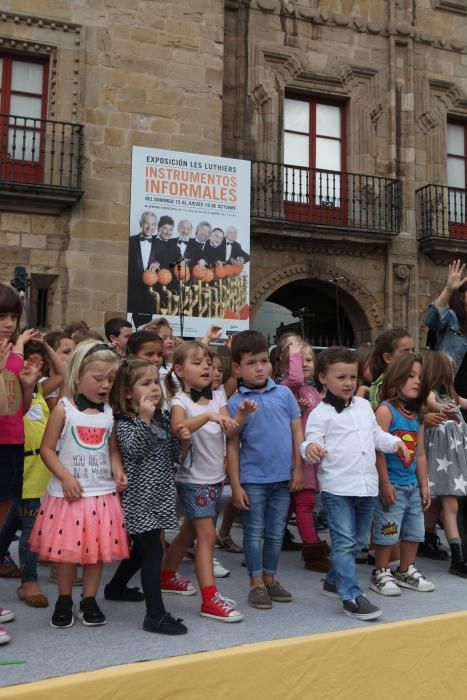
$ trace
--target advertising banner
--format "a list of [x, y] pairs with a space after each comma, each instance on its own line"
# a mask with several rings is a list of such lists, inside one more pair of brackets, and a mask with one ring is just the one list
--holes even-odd
[[249, 327], [250, 193], [250, 165], [248, 161], [161, 150], [135, 146], [132, 150], [132, 160], [127, 310], [129, 319], [137, 329], [152, 319], [166, 317], [177, 335], [200, 338], [211, 325], [222, 327], [222, 338]]

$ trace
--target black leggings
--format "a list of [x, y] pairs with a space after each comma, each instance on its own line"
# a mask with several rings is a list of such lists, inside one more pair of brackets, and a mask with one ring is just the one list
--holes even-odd
[[147, 615], [154, 619], [159, 620], [166, 612], [161, 594], [160, 579], [161, 565], [164, 553], [161, 541], [161, 529], [157, 529], [132, 535], [133, 547], [130, 559], [122, 561], [109, 585], [114, 586], [125, 586], [133, 575], [141, 568], [141, 584], [145, 596]]

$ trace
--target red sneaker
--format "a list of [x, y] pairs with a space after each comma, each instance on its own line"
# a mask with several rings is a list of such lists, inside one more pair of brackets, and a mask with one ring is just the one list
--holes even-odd
[[236, 604], [234, 600], [227, 598], [225, 598], [217, 591], [214, 596], [206, 603], [203, 602], [200, 613], [200, 615], [214, 619], [223, 622], [230, 623], [243, 621], [244, 616], [236, 608]]
[[195, 595], [197, 591], [189, 579], [185, 578], [176, 572], [171, 579], [167, 579], [161, 578], [161, 591], [167, 593], [176, 593], [181, 595], [190, 596]]

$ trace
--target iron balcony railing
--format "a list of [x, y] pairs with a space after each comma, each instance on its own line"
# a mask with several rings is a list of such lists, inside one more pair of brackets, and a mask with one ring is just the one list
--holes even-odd
[[400, 231], [401, 211], [401, 184], [399, 180], [375, 176], [302, 167], [263, 161], [252, 161], [252, 216], [258, 218], [342, 228], [360, 231], [378, 232], [388, 234], [396, 234]]
[[417, 190], [417, 224], [418, 236], [420, 240], [429, 238], [458, 239], [467, 239], [467, 190], [434, 184], [429, 184]]
[[0, 113], [0, 181], [4, 183], [63, 189], [81, 190], [83, 165], [83, 125], [77, 123], [57, 121]]

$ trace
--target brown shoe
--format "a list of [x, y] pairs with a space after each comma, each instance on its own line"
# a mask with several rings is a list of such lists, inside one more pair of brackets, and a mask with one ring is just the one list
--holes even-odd
[[22, 591], [22, 586], [17, 589], [17, 598], [27, 605], [34, 608], [44, 608], [48, 607], [49, 603], [47, 598], [44, 594], [40, 593], [35, 594], [27, 595]]
[[303, 548], [302, 557], [305, 563], [305, 569], [322, 573], [327, 573], [329, 569], [330, 563], [328, 556], [328, 552], [329, 548], [326, 542], [319, 542], [315, 544], [304, 544]]

